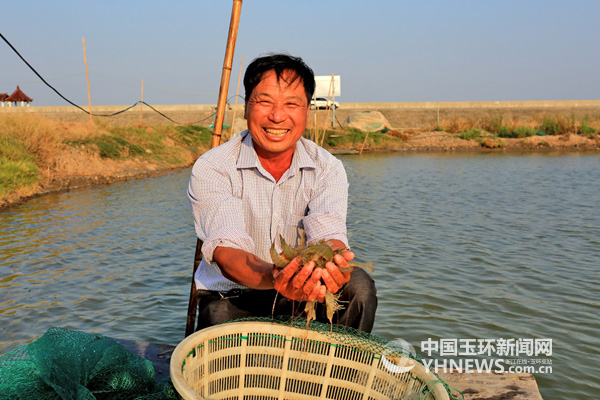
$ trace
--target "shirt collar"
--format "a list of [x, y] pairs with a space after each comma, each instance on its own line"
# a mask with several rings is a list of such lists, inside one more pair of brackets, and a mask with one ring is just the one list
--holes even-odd
[[[260, 162], [254, 148], [252, 138], [248, 131], [240, 133], [246, 136], [242, 138], [240, 151], [236, 165], [238, 169], [249, 168], [259, 168]], [[288, 171], [289, 176], [295, 175], [301, 168], [316, 168], [316, 165], [313, 159], [311, 158], [306, 149], [303, 142], [306, 139], [300, 138], [296, 144], [292, 162]]]

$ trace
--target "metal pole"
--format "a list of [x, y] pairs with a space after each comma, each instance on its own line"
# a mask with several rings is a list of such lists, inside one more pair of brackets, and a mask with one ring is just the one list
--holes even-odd
[[217, 112], [212, 139], [211, 147], [215, 147], [219, 145], [220, 141], [225, 110], [230, 77], [237, 36], [242, 4], [242, 0], [234, 0], [233, 5], [226, 51], [223, 67], [219, 96], [217, 106]]

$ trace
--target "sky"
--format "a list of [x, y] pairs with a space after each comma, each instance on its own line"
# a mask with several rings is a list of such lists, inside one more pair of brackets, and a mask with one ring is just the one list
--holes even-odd
[[[600, 99], [600, 2], [596, 0], [405, 0], [301, 0], [244, 0], [242, 9], [229, 89], [230, 102], [234, 103], [240, 72], [257, 56], [277, 51], [302, 57], [318, 76], [340, 75], [341, 83], [339, 102], [414, 102], [463, 101], [566, 100]], [[0, 32], [49, 84], [74, 103], [87, 107], [88, 99], [82, 37], [85, 42], [92, 105], [131, 105], [140, 100], [143, 79], [143, 100], [150, 105], [187, 104], [216, 104], [219, 90], [233, 0], [136, 0], [70, 1], [0, 0]], [[4, 41], [0, 39], [0, 93], [12, 93], [18, 85], [39, 106], [69, 105], [38, 78]]]

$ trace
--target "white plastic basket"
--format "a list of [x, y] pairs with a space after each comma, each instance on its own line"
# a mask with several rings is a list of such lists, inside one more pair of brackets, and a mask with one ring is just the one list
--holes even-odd
[[[197, 332], [184, 339], [175, 349], [170, 362], [171, 379], [178, 393], [185, 399], [257, 400], [286, 399], [341, 399], [345, 400], [362, 399], [368, 400], [383, 399], [424, 399], [445, 400], [449, 399], [444, 385], [421, 364], [412, 359], [399, 356], [360, 340], [356, 340], [350, 335], [332, 332], [319, 332], [275, 323], [242, 321], [213, 326]], [[400, 370], [397, 366], [402, 366], [410, 371]]]

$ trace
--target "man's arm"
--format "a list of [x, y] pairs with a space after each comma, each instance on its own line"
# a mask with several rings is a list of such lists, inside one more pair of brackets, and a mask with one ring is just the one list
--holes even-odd
[[325, 294], [325, 286], [321, 285], [321, 272], [314, 271], [314, 263], [309, 263], [301, 267], [297, 259], [292, 260], [284, 269], [276, 269], [273, 264], [268, 263], [256, 256], [243, 250], [226, 247], [218, 247], [213, 251], [213, 256], [224, 276], [232, 281], [250, 288], [262, 290], [275, 289], [287, 298], [300, 301], [323, 301]]
[[[323, 239], [334, 250], [347, 248], [346, 222], [348, 187], [347, 177], [342, 164], [339, 160], [335, 159], [321, 173], [318, 180], [318, 184], [308, 205], [309, 213], [304, 219], [304, 224], [309, 240], [315, 242]], [[335, 255], [333, 262], [328, 262], [322, 272], [322, 279], [329, 292], [336, 293], [346, 283], [350, 280], [351, 271], [340, 271], [340, 268], [348, 268], [348, 262], [354, 258], [354, 253], [346, 251], [341, 255]]]
[[274, 288], [273, 265], [246, 251], [239, 249], [228, 247], [216, 247], [213, 253], [213, 258], [218, 264], [222, 274], [227, 278], [241, 285], [254, 289], [264, 290]]

